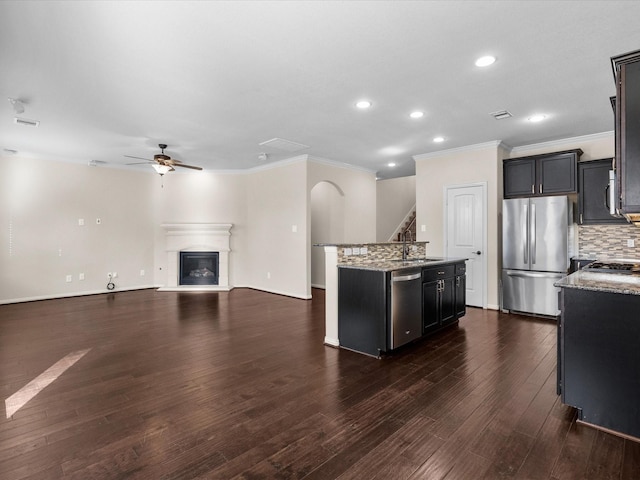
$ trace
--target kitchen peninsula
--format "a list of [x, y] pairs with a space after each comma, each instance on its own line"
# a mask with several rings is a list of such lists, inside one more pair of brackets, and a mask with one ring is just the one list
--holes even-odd
[[324, 245], [325, 253], [326, 279], [326, 330], [325, 343], [378, 357], [414, 340], [456, 323], [465, 312], [465, 258], [426, 257], [426, 242], [413, 242], [405, 244], [398, 242], [389, 243]]
[[561, 317], [558, 327], [558, 391], [562, 397], [562, 402], [578, 409], [578, 421], [615, 433], [640, 439], [640, 409], [637, 402], [640, 397], [640, 351], [637, 346], [640, 339], [640, 323], [637, 318], [640, 307], [640, 276], [633, 274], [603, 272], [595, 270], [580, 270], [556, 283], [561, 289]]

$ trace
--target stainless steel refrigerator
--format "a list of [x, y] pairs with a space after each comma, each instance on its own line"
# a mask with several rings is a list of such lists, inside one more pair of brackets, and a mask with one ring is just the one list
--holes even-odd
[[572, 204], [567, 196], [551, 196], [547, 197], [521, 198], [503, 200], [503, 218], [502, 241], [503, 258], [502, 267], [502, 309], [542, 315], [557, 316], [560, 312], [558, 305], [558, 288], [552, 284], [567, 274], [570, 258], [571, 225], [573, 221]]

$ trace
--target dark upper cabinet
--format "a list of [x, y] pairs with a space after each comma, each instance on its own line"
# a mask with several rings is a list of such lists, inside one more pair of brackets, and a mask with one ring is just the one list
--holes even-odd
[[610, 215], [608, 202], [609, 172], [612, 167], [612, 158], [578, 163], [578, 181], [579, 185], [578, 206], [578, 222], [585, 225], [594, 224], [605, 224], [628, 223], [624, 218], [617, 218]]
[[540, 196], [565, 194], [577, 192], [577, 164], [580, 156], [583, 152], [579, 149], [540, 155], [504, 160], [503, 164], [504, 182], [504, 198]]
[[617, 203], [616, 208], [631, 221], [640, 222], [640, 51], [637, 51], [611, 58], [616, 80], [616, 96], [615, 121], [616, 143], [616, 159], [615, 163], [616, 177]]

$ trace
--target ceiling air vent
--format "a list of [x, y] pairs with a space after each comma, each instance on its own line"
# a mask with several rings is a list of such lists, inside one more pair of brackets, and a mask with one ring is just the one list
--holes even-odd
[[505, 110], [501, 110], [503, 111], [499, 111], [490, 113], [490, 115], [494, 117], [496, 120], [500, 120], [512, 117], [511, 113]]
[[305, 149], [310, 147], [306, 145], [280, 138], [274, 138], [267, 141], [263, 142], [258, 145], [265, 146], [282, 150], [293, 152]]
[[14, 123], [16, 124], [35, 127], [38, 127], [40, 122], [39, 121], [26, 119], [24, 118], [14, 117]]

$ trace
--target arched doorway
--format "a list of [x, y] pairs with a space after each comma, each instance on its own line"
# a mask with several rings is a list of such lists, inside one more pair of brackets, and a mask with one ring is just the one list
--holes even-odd
[[[321, 181], [314, 186], [310, 193], [310, 211], [311, 215], [310, 228], [311, 245], [326, 243], [344, 243], [344, 192], [335, 184], [328, 181]], [[325, 288], [325, 268], [324, 249], [317, 247], [311, 247], [311, 287]]]

